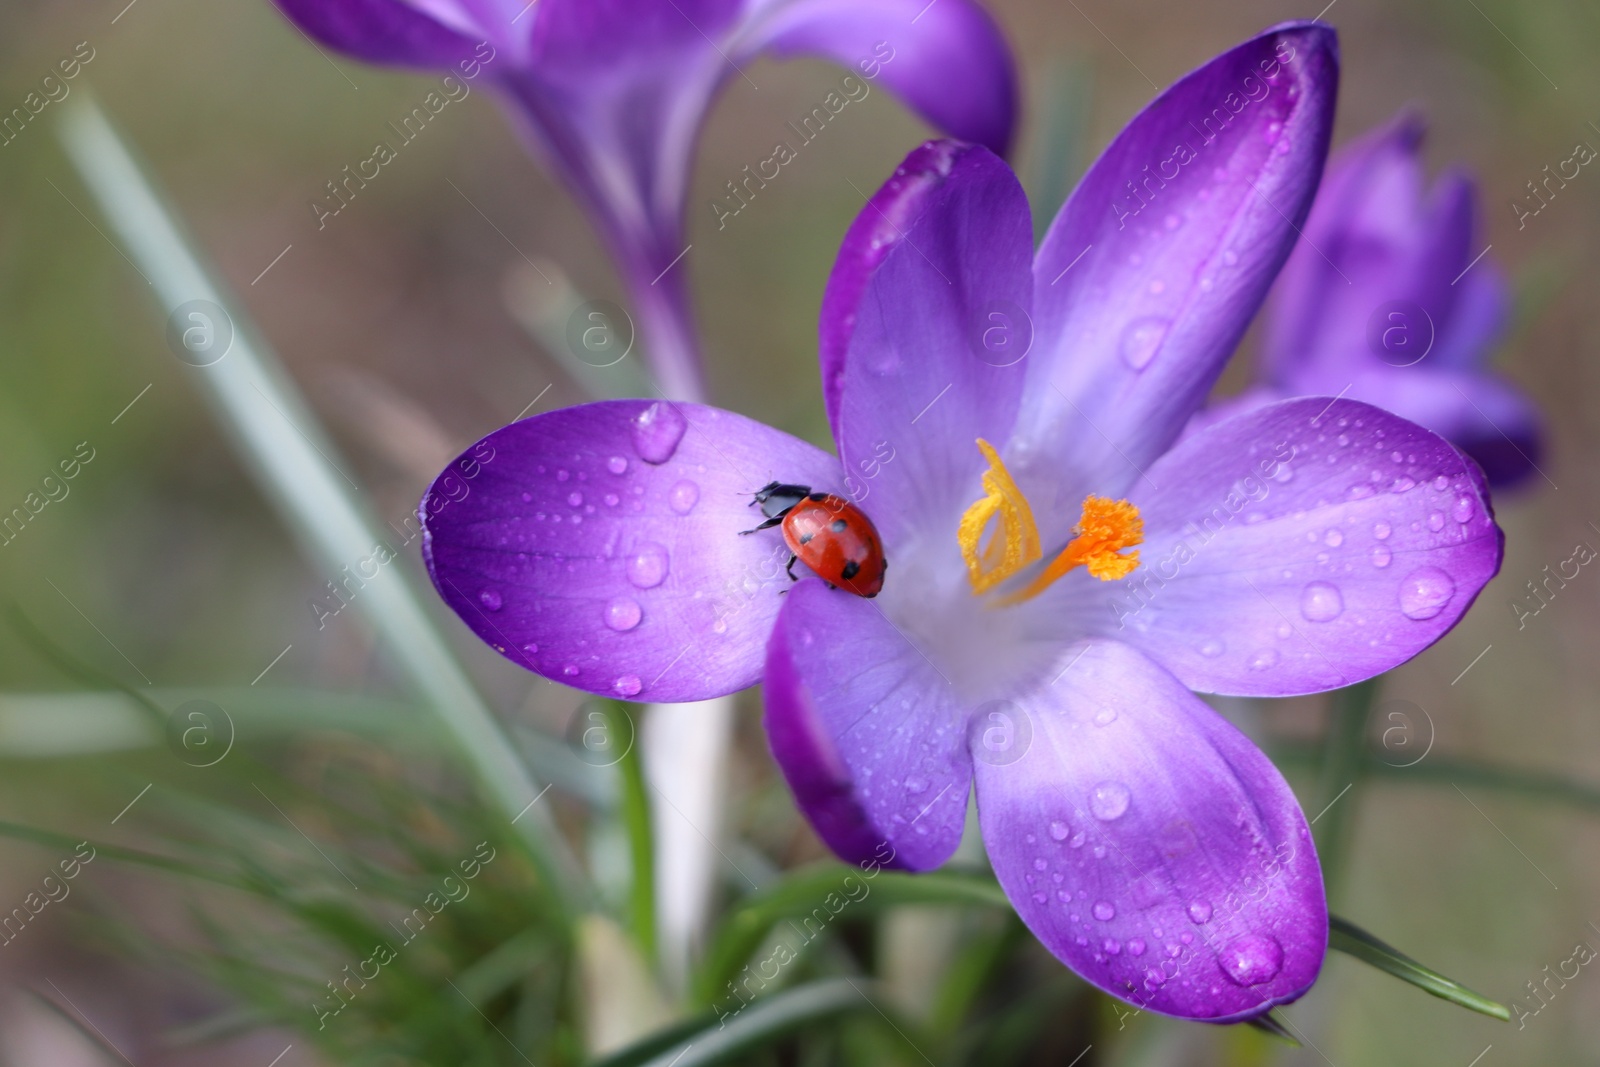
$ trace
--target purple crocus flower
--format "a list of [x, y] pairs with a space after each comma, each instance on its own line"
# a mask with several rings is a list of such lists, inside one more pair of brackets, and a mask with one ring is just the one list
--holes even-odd
[[[1454, 625], [1500, 564], [1501, 540], [1478, 468], [1443, 438], [1351, 399], [1301, 399], [1266, 405], [1179, 441], [1287, 254], [1318, 185], [1338, 81], [1335, 34], [1322, 23], [1294, 23], [1263, 33], [1185, 77], [1134, 119], [1092, 167], [1034, 254], [1028, 203], [1011, 170], [986, 148], [942, 140], [921, 146], [873, 197], [847, 234], [822, 305], [822, 383], [839, 457], [736, 414], [692, 404], [609, 401], [537, 415], [494, 432], [476, 447], [470, 493], [449, 471], [422, 502], [426, 563], [441, 594], [477, 634], [517, 664], [589, 692], [670, 702], [702, 699], [764, 681], [769, 744], [810, 823], [841, 858], [928, 871], [953, 855], [973, 788], [992, 867], [1023, 920], [1058, 957], [1099, 987], [1155, 1011], [1218, 1022], [1249, 1018], [1301, 995], [1317, 977], [1329, 932], [1322, 880], [1306, 821], [1286, 783], [1262, 752], [1190, 691], [1284, 697], [1355, 683], [1415, 656]], [[850, 497], [876, 524], [889, 566], [882, 594], [868, 600], [812, 576], [791, 584], [779, 529], [742, 536], [761, 520], [750, 497], [773, 480]]]
[[1331, 165], [1298, 245], [1278, 280], [1269, 310], [1262, 362], [1263, 387], [1246, 395], [1245, 405], [1288, 396], [1341, 395], [1375, 404], [1446, 437], [1480, 463], [1493, 487], [1511, 485], [1534, 474], [1543, 446], [1538, 409], [1519, 389], [1484, 367], [1507, 322], [1507, 286], [1475, 225], [1476, 186], [1466, 173], [1452, 169], [1427, 191], [1420, 151], [1425, 126], [1415, 114], [1405, 113], [1344, 149]]
[[898, 93], [931, 124], [1003, 154], [1012, 134], [1016, 105], [1015, 77], [1009, 53], [994, 22], [971, 0], [624, 0], [274, 0], [312, 38], [369, 62], [481, 75], [498, 88], [536, 152], [586, 206], [608, 242], [631, 291], [659, 384], [669, 398], [692, 400], [703, 393], [683, 268], [685, 200], [694, 146], [714, 95], [760, 54], [822, 56], [850, 68], [849, 85], [822, 102], [832, 114], [863, 95], [874, 78]]

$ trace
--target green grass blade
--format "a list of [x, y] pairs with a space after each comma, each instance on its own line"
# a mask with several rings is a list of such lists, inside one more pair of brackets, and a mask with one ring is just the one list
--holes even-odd
[[1438, 997], [1473, 1011], [1505, 1021], [1511, 1020], [1508, 1007], [1481, 995], [1429, 968], [1349, 922], [1336, 916], [1330, 916], [1330, 948], [1341, 951]]
[[761, 1047], [795, 1031], [847, 1013], [875, 1010], [869, 996], [871, 983], [842, 978], [810, 983], [755, 1001], [724, 1020], [712, 1013], [653, 1037], [594, 1063], [590, 1067], [701, 1067], [721, 1063], [742, 1052]]
[[[192, 370], [190, 377], [208, 397], [246, 465], [321, 567], [333, 574], [369, 556], [384, 539], [367, 515], [358, 492], [333, 459], [333, 448], [274, 353], [261, 340], [220, 278], [206, 266], [155, 188], [87, 91], [82, 90], [61, 116], [59, 130], [67, 152], [129, 256], [147, 276], [165, 313], [199, 299], [222, 307], [233, 328], [233, 344], [217, 362]], [[518, 831], [546, 877], [572, 901], [580, 898], [581, 872], [548, 816], [549, 806], [527, 806], [542, 792], [436, 630], [411, 584], [398, 567], [390, 566], [364, 587], [353, 603], [394, 654], [395, 662], [433, 707], [476, 772], [480, 784]]]
[[631, 863], [628, 911], [632, 932], [646, 961], [655, 963], [657, 952], [654, 850], [651, 810], [636, 722], [625, 703], [607, 700], [605, 713], [612, 745], [626, 745], [617, 766], [620, 780], [620, 816], [628, 839]]
[[[724, 921], [710, 947], [695, 986], [697, 1004], [711, 1004], [778, 923], [786, 919], [807, 919], [820, 910], [831, 918], [834, 913], [846, 918], [870, 914], [885, 907], [903, 904], [936, 904], [977, 905], [1010, 909], [1011, 905], [996, 882], [989, 878], [943, 872], [912, 875], [881, 871], [870, 877], [856, 868], [826, 864], [797, 871], [776, 885], [747, 899]], [[830, 896], [839, 905], [836, 910], [827, 907]]]

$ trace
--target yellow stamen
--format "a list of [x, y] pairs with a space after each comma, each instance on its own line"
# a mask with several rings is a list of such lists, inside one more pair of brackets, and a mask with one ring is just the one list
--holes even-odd
[[[1042, 556], [1037, 529], [1029, 504], [1007, 470], [995, 449], [981, 438], [976, 443], [991, 467], [982, 477], [986, 495], [968, 508], [959, 522], [958, 538], [969, 572], [969, 580], [975, 595], [983, 593]], [[991, 520], [999, 516], [999, 527], [980, 556], [979, 546]]]
[[1074, 529], [1075, 537], [1038, 577], [1025, 588], [1002, 599], [999, 605], [1006, 606], [1032, 599], [1076, 566], [1085, 566], [1090, 575], [1103, 581], [1114, 581], [1125, 577], [1138, 567], [1139, 555], [1137, 549], [1122, 555], [1120, 550], [1141, 544], [1143, 540], [1143, 521], [1137, 507], [1125, 500], [1115, 501], [1108, 498], [1090, 495], [1085, 500], [1080, 521]]

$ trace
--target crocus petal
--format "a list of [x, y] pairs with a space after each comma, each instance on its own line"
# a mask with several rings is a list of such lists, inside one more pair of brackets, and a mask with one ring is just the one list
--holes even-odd
[[532, 61], [540, 71], [562, 79], [576, 74], [601, 79], [609, 71], [624, 72], [624, 68], [651, 64], [689, 50], [714, 60], [716, 40], [725, 36], [745, 5], [745, 0], [674, 0], [670, 3], [641, 2], [637, 0], [540, 0], [533, 32]]
[[934, 140], [917, 149], [866, 205], [850, 229], [831, 276], [822, 311], [823, 375], [842, 463], [858, 487], [857, 500], [872, 515], [891, 550], [918, 531], [947, 530], [953, 552], [955, 518], [974, 499], [984, 461], [975, 441], [981, 437], [1000, 445], [1008, 438], [1020, 400], [1032, 331], [1029, 327], [1031, 227], [1026, 197], [1008, 165], [984, 147]]
[[479, 637], [517, 664], [567, 685], [602, 694], [671, 702], [695, 701], [732, 692], [758, 681], [768, 635], [790, 581], [783, 571], [789, 554], [777, 529], [741, 537], [763, 519], [751, 505], [752, 494], [770, 480], [808, 484], [823, 492], [842, 489], [837, 461], [804, 442], [736, 414], [696, 405], [612, 400], [554, 411], [498, 429], [467, 451], [434, 482], [418, 509], [425, 528], [424, 557], [439, 593]]
[[[1477, 189], [1462, 171], [1448, 171], [1425, 197], [1420, 144], [1423, 128], [1416, 116], [1404, 114], [1388, 126], [1356, 142], [1337, 156], [1305, 227], [1305, 236], [1286, 264], [1271, 301], [1263, 364], [1272, 380], [1305, 395], [1308, 373], [1328, 378], [1355, 373], [1366, 367], [1405, 366], [1424, 360], [1439, 362], [1435, 349], [1452, 328], [1459, 309], [1469, 317], [1480, 314], [1465, 303], [1468, 293], [1456, 284], [1482, 249], [1473, 232]], [[1480, 360], [1487, 350], [1480, 348], [1473, 355]]]
[[1009, 150], [1018, 112], [1016, 74], [1010, 52], [996, 23], [980, 5], [969, 0], [948, 0], [932, 5], [924, 0], [798, 0], [774, 5], [771, 17], [759, 20], [742, 46], [750, 52], [762, 47], [778, 55], [815, 54], [834, 60], [859, 78], [880, 79], [933, 126], [957, 138], [980, 144], [1003, 156]]
[[1525, 394], [1499, 376], [1484, 372], [1451, 370], [1423, 365], [1404, 369], [1384, 368], [1353, 377], [1345, 396], [1371, 403], [1439, 434], [1477, 461], [1492, 488], [1507, 487], [1534, 476], [1543, 453], [1542, 419], [1537, 407]]
[[1022, 919], [1049, 949], [1088, 981], [1149, 1011], [1219, 1023], [1252, 1017], [1302, 995], [1315, 980], [1326, 951], [1328, 920], [1321, 876], [1306, 820], [1281, 775], [1255, 746], [1161, 667], [1119, 641], [1093, 640], [1064, 651], [1058, 680], [1018, 700], [1031, 728], [1031, 745], [1015, 763], [974, 762], [980, 824], [994, 870]]
[[1058, 468], [1066, 456], [1085, 483], [1060, 487], [1062, 512], [1089, 492], [1116, 495], [1179, 436], [1187, 419], [1202, 403], [1291, 247], [1313, 198], [1326, 152], [1339, 76], [1335, 32], [1321, 23], [1294, 23], [1275, 28], [1225, 53], [1179, 81], [1130, 122], [1092, 167], [1051, 226], [1035, 263], [1035, 320], [1043, 349], [1032, 356], [1028, 394], [1015, 446], [1025, 451], [1024, 471]]
[[278, 7], [305, 32], [322, 44], [370, 63], [433, 69], [450, 67], [472, 54], [479, 39], [453, 28], [416, 7], [398, 0], [274, 0]]
[[1345, 686], [1391, 669], [1431, 645], [1453, 626], [1501, 565], [1502, 543], [1480, 469], [1443, 439], [1376, 407], [1348, 400], [1302, 397], [1238, 415], [1186, 439], [1151, 468], [1132, 498], [1144, 515], [1146, 538], [1138, 571], [1102, 592], [1101, 631], [1139, 647], [1193, 689], [1234, 695], [1287, 696]]
[[829, 847], [848, 862], [876, 861], [902, 869], [926, 871], [946, 861], [960, 842], [972, 771], [962, 727], [965, 720], [948, 684], [927, 659], [872, 602], [828, 587], [813, 578], [792, 588], [772, 635], [764, 678], [765, 722], [771, 749], [805, 815]]

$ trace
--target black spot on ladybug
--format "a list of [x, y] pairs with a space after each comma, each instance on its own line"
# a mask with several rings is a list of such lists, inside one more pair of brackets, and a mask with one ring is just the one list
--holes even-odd
[[802, 545], [807, 544], [813, 539], [814, 533], [808, 532], [799, 536], [799, 541]]
[[842, 533], [848, 528], [848, 524], [845, 519], [840, 518], [832, 521], [829, 528], [836, 533]]
[[841, 571], [842, 578], [847, 581], [855, 578], [860, 569], [859, 565], [856, 561], [852, 560], [845, 563]]

